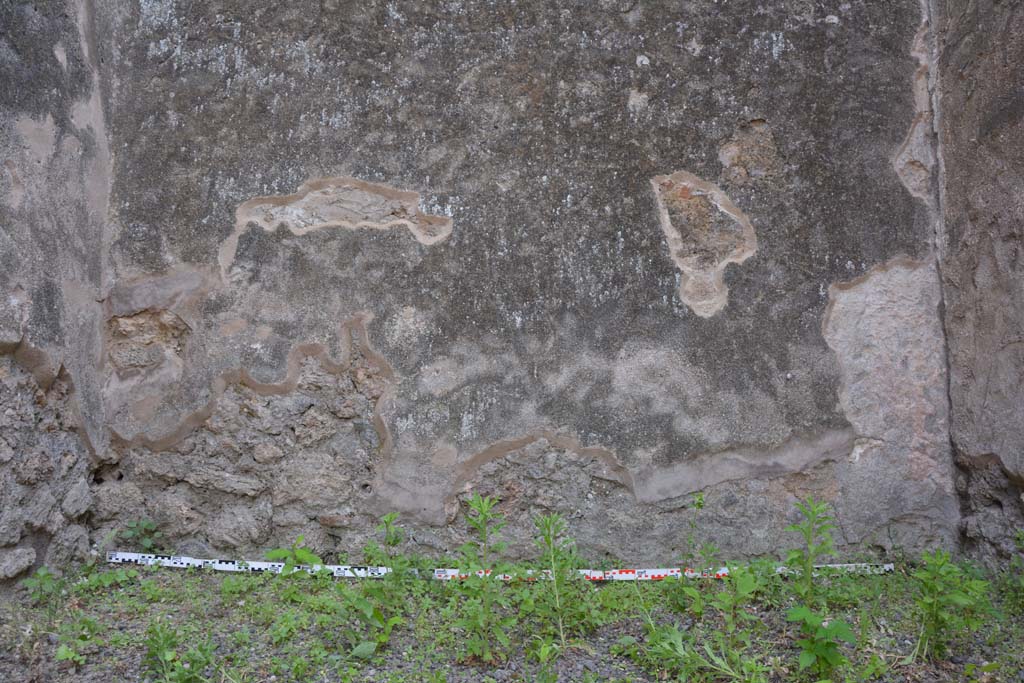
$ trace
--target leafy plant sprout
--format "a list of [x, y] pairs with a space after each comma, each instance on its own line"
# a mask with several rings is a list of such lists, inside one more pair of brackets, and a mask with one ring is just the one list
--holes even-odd
[[304, 536], [300, 535], [291, 547], [274, 549], [266, 553], [267, 559], [273, 561], [284, 561], [284, 565], [281, 571], [282, 576], [292, 575], [300, 565], [312, 567], [320, 566], [324, 564], [321, 558], [303, 545]]
[[564, 615], [562, 605], [562, 594], [567, 577], [566, 566], [566, 558], [569, 553], [570, 547], [563, 537], [567, 529], [565, 522], [557, 512], [536, 518], [535, 525], [540, 533], [538, 544], [544, 553], [544, 558], [547, 565], [547, 570], [550, 574], [548, 585], [553, 596], [555, 616], [557, 621], [560, 648], [564, 651], [567, 643]]
[[704, 509], [705, 505], [705, 498], [703, 492], [698, 492], [693, 495], [691, 506], [693, 511], [688, 521], [688, 532], [686, 542], [686, 550], [684, 556], [684, 563], [688, 566], [695, 561], [694, 550], [696, 546], [696, 535], [698, 524], [698, 518], [700, 511]]
[[787, 527], [787, 531], [799, 533], [803, 541], [803, 547], [792, 550], [787, 554], [787, 565], [799, 567], [799, 575], [796, 586], [797, 593], [807, 602], [814, 602], [814, 568], [820, 559], [832, 554], [834, 547], [831, 531], [835, 528], [832, 517], [828, 513], [828, 505], [811, 497], [804, 501], [796, 504], [803, 517], [801, 522]]
[[121, 532], [121, 539], [138, 547], [144, 553], [153, 554], [161, 552], [160, 544], [163, 534], [159, 532], [156, 523], [151, 520], [137, 520], [127, 522], [125, 530]]
[[499, 569], [494, 566], [493, 556], [505, 549], [506, 543], [494, 541], [494, 537], [506, 524], [496, 509], [498, 499], [474, 493], [468, 502], [469, 511], [467, 522], [475, 534], [475, 538], [461, 547], [461, 554], [470, 574], [467, 579], [459, 582], [459, 587], [466, 597], [462, 617], [457, 624], [467, 632], [466, 645], [469, 654], [485, 661], [495, 661], [495, 641], [506, 648], [511, 643], [506, 629], [514, 620], [510, 617], [502, 618], [496, 609], [507, 602], [507, 597], [498, 594], [501, 587], [491, 576]]

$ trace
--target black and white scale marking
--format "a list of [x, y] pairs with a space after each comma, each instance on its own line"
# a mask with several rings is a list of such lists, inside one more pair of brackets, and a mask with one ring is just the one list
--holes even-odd
[[[197, 568], [228, 572], [281, 573], [286, 564], [279, 562], [212, 559], [203, 559], [181, 556], [112, 551], [106, 555], [109, 564], [128, 564], [177, 568]], [[579, 575], [589, 581], [599, 582], [610, 581], [656, 581], [672, 578], [723, 578], [730, 572], [726, 566], [716, 570], [699, 571], [688, 568], [655, 568], [603, 570], [587, 569], [578, 570]], [[334, 578], [381, 578], [392, 571], [390, 567], [376, 566], [333, 565], [296, 565], [295, 570], [316, 573], [326, 568]], [[894, 564], [847, 563], [818, 565], [814, 568], [861, 574], [884, 574], [894, 571]], [[443, 581], [467, 579], [472, 575], [449, 568], [433, 569], [432, 578]], [[529, 581], [548, 577], [551, 573], [546, 570], [539, 572], [527, 572], [525, 578]], [[780, 567], [776, 571], [780, 574], [799, 574], [798, 570]], [[507, 574], [496, 574], [492, 577], [504, 581], [510, 581], [513, 577]], [[492, 576], [490, 570], [476, 572], [477, 577]]]

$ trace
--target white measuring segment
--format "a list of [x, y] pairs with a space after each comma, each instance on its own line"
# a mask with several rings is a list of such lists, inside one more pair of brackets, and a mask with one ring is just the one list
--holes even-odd
[[[145, 566], [156, 566], [176, 568], [198, 568], [229, 572], [246, 572], [261, 573], [265, 572], [280, 574], [286, 564], [279, 562], [209, 559], [203, 559], [181, 556], [111, 551], [107, 553], [107, 562], [114, 564], [133, 564]], [[391, 571], [389, 567], [335, 565], [296, 565], [296, 570], [316, 573], [325, 568], [336, 578], [380, 578]]]
[[[228, 572], [281, 573], [286, 564], [278, 562], [211, 559], [202, 559], [182, 556], [111, 551], [106, 554], [107, 563], [178, 568], [197, 568]], [[673, 578], [722, 578], [730, 574], [727, 566], [715, 570], [696, 571], [690, 568], [650, 568], [602, 570], [588, 569], [577, 570], [579, 575], [589, 581], [597, 582], [612, 581], [657, 581]], [[334, 578], [381, 578], [392, 571], [390, 567], [376, 566], [333, 565], [296, 565], [295, 570], [314, 574], [325, 568]], [[828, 569], [847, 573], [882, 574], [894, 571], [894, 564], [846, 563], [816, 565], [815, 570]], [[468, 579], [471, 575], [452, 568], [433, 569], [432, 577], [437, 580], [447, 581]], [[550, 571], [544, 570], [537, 572], [527, 570], [524, 578], [528, 581], [550, 578]], [[781, 567], [775, 571], [780, 574], [800, 574], [799, 570]], [[493, 578], [510, 582], [514, 576], [507, 574], [494, 574]], [[483, 577], [492, 575], [490, 570], [480, 570], [474, 574]]]

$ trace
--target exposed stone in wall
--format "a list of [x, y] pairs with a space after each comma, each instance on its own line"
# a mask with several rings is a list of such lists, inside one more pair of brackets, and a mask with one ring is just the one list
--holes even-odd
[[[143, 438], [116, 446], [117, 460], [96, 473], [94, 491], [97, 501], [92, 519], [100, 531], [113, 530], [132, 514], [154, 518], [170, 539], [187, 541], [198, 552], [246, 550], [286, 543], [301, 533], [319, 549], [336, 549], [332, 535], [354, 543], [348, 532], [372, 528], [375, 518], [368, 506], [388, 444], [388, 434], [376, 410], [391, 381], [391, 370], [368, 347], [362, 320], [353, 320], [342, 328], [351, 341], [346, 354], [335, 363], [322, 348], [308, 345], [298, 350], [283, 382], [271, 384], [260, 383], [240, 372], [223, 378], [209, 406], [182, 426], [181, 430], [154, 441]], [[136, 341], [153, 338], [165, 343], [177, 320], [163, 316], [133, 317]], [[119, 329], [126, 329], [124, 319], [115, 322]]]
[[45, 563], [56, 568], [87, 558], [89, 539], [85, 516], [93, 504], [88, 485], [89, 454], [80, 436], [68, 377], [64, 372], [43, 386], [10, 355], [0, 355], [0, 580], [13, 577], [34, 566]]
[[171, 311], [144, 311], [130, 316], [116, 317], [108, 321], [108, 354], [110, 362], [120, 371], [148, 368], [161, 364], [169, 354], [179, 354], [189, 327]]
[[724, 271], [729, 264], [740, 264], [753, 255], [757, 247], [756, 233], [748, 218], [719, 188], [685, 171], [678, 171], [668, 176], [656, 176], [651, 181], [658, 200], [660, 223], [668, 244], [671, 256], [681, 273], [679, 297], [700, 317], [710, 317], [728, 304], [728, 289], [724, 282]]

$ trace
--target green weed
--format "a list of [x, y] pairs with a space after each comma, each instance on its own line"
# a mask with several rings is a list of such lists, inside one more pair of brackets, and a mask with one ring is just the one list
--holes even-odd
[[[503, 585], [492, 576], [503, 572], [505, 566], [495, 563], [496, 555], [505, 549], [505, 543], [493, 540], [506, 523], [496, 511], [497, 499], [474, 493], [468, 503], [469, 509], [467, 520], [476, 537], [461, 547], [460, 552], [464, 571], [469, 573], [469, 577], [456, 583], [463, 598], [456, 626], [465, 632], [465, 657], [493, 663], [499, 659], [501, 650], [510, 647], [509, 629], [514, 623], [514, 617], [503, 616], [501, 611], [509, 606], [507, 595], [502, 592]], [[489, 572], [479, 577], [476, 572]]]
[[29, 596], [33, 603], [40, 605], [50, 604], [54, 598], [58, 596], [63, 588], [63, 580], [56, 576], [46, 567], [42, 566], [31, 576], [22, 580], [21, 585], [27, 589]]
[[158, 529], [156, 523], [151, 520], [128, 521], [125, 529], [120, 533], [120, 538], [144, 553], [155, 554], [161, 553], [162, 549], [161, 543], [163, 535]]
[[832, 517], [828, 513], [828, 505], [811, 497], [804, 501], [796, 504], [804, 518], [800, 523], [787, 527], [787, 531], [799, 533], [803, 541], [803, 547], [792, 550], [788, 553], [786, 562], [792, 569], [797, 568], [799, 572], [794, 588], [798, 595], [810, 605], [818, 602], [814, 589], [814, 566], [822, 559], [832, 554], [834, 547], [831, 531], [835, 528]]
[[208, 683], [210, 679], [205, 676], [205, 671], [213, 666], [214, 645], [207, 639], [199, 640], [182, 652], [182, 637], [174, 628], [154, 622], [148, 626], [144, 642], [145, 652], [143, 659], [143, 668], [160, 683]]
[[954, 635], [976, 630], [981, 622], [981, 617], [987, 605], [988, 583], [984, 580], [967, 577], [962, 568], [951, 562], [950, 553], [939, 550], [923, 556], [924, 566], [913, 573], [917, 594], [914, 600], [921, 625], [919, 638], [909, 660], [926, 659], [945, 655], [949, 642]]
[[1012, 557], [1008, 566], [999, 578], [998, 586], [1001, 593], [1004, 597], [1005, 603], [1009, 611], [1017, 615], [1024, 615], [1024, 529], [1016, 531], [1015, 538], [1016, 554]]
[[833, 670], [847, 662], [839, 648], [840, 642], [855, 643], [856, 638], [846, 621], [835, 619], [829, 621], [803, 604], [789, 610], [786, 617], [788, 621], [798, 623], [804, 637], [795, 641], [801, 650], [799, 657], [799, 670], [810, 669], [820, 677], [830, 676]]

